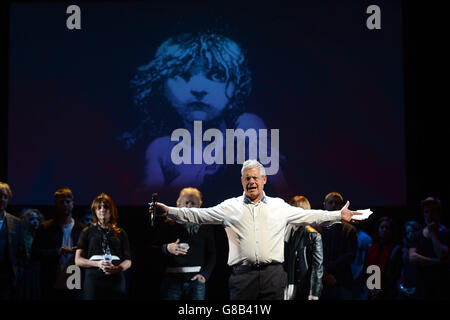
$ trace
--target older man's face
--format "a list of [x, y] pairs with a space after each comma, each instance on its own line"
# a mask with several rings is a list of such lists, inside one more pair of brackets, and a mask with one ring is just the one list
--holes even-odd
[[267, 176], [261, 176], [259, 168], [250, 168], [245, 170], [241, 179], [242, 184], [246, 197], [253, 201], [259, 201], [263, 196], [263, 189], [265, 184], [267, 180]]
[[181, 199], [179, 201], [179, 207], [185, 207], [190, 208], [194, 207], [195, 208], [199, 208], [200, 206], [200, 199], [196, 196], [193, 194], [185, 194], [187, 195], [183, 195]]

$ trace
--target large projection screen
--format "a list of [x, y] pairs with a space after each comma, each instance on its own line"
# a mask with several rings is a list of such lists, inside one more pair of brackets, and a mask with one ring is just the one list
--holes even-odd
[[355, 206], [400, 206], [406, 204], [404, 103], [401, 1], [378, 1], [380, 24], [376, 29], [376, 8], [371, 12], [366, 1], [297, 1], [291, 4], [215, 3], [155, 1], [125, 2], [81, 2], [77, 8], [68, 8], [72, 3], [12, 3], [10, 7], [8, 130], [8, 181], [14, 191], [13, 205], [45, 205], [53, 203], [53, 192], [64, 185], [71, 188], [78, 204], [88, 204], [101, 192], [109, 193], [118, 205], [136, 206], [145, 205], [156, 191], [161, 200], [173, 204], [181, 187], [194, 186], [202, 191], [205, 205], [213, 205], [226, 198], [241, 195], [240, 172], [243, 160], [258, 158], [266, 167], [268, 180], [265, 190], [268, 195], [288, 198], [300, 194], [306, 195], [314, 206], [318, 206], [327, 192], [338, 191]]

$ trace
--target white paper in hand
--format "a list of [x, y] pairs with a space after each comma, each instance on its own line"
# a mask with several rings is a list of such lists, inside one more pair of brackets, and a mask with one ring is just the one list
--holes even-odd
[[362, 210], [355, 210], [358, 212], [363, 214], [359, 215], [354, 215], [352, 216], [352, 220], [358, 220], [358, 221], [367, 219], [373, 212], [369, 209], [364, 209]]

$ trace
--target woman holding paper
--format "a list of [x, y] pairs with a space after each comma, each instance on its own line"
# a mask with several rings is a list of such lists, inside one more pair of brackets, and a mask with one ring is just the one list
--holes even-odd
[[129, 244], [128, 237], [125, 231], [117, 226], [118, 216], [118, 211], [112, 199], [106, 194], [102, 193], [94, 199], [91, 205], [91, 210], [93, 213], [93, 220], [92, 224], [84, 229], [80, 235], [75, 260], [76, 265], [85, 268], [85, 277], [83, 287], [83, 300], [117, 299], [121, 299], [125, 297], [126, 292], [124, 272], [131, 267], [130, 249]]

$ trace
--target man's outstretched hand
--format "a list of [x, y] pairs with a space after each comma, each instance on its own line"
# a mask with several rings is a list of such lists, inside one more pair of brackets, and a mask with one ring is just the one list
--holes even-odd
[[[156, 212], [155, 212], [157, 216], [166, 216], [168, 212], [168, 207], [162, 203], [156, 202]], [[153, 207], [153, 203], [149, 203], [149, 212], [151, 215]]]
[[[372, 213], [369, 209], [370, 213], [369, 214], [361, 212], [349, 210], [348, 208], [350, 204], [350, 203], [348, 200], [347, 202], [343, 208], [341, 210], [341, 217], [342, 221], [345, 221], [351, 223], [357, 223], [357, 220], [361, 220], [366, 218]], [[361, 216], [362, 215], [367, 215], [367, 217], [363, 217]], [[353, 216], [357, 216], [357, 217], [355, 217]]]

